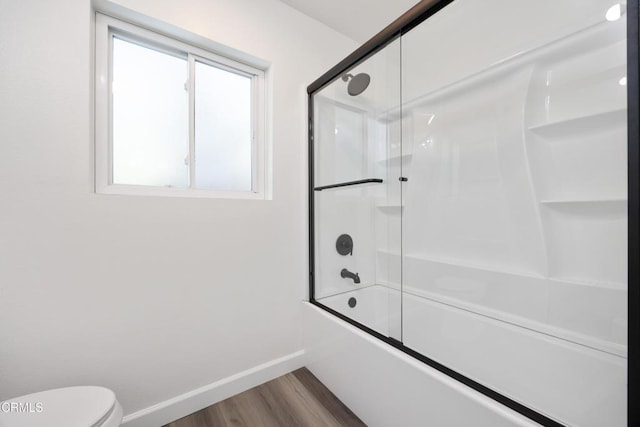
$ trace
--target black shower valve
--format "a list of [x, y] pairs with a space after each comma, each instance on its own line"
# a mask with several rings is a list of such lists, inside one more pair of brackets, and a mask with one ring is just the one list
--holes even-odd
[[353, 241], [350, 235], [346, 234], [341, 234], [338, 238], [336, 242], [336, 249], [339, 254], [344, 256], [347, 255], [353, 255]]

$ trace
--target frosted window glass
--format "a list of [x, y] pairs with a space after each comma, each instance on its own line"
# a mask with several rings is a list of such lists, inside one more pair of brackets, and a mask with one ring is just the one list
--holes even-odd
[[251, 191], [252, 187], [251, 94], [251, 78], [198, 62], [196, 62], [195, 76], [195, 153], [196, 187], [203, 188], [242, 191]]
[[158, 186], [189, 187], [188, 155], [188, 94], [185, 89], [188, 73], [186, 58], [180, 58], [115, 38], [113, 38], [113, 183], [119, 184]]

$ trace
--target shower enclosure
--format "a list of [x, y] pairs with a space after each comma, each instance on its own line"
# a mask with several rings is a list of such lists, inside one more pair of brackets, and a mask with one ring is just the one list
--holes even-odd
[[459, 0], [451, 1], [424, 1], [309, 86], [310, 250], [310, 301], [326, 310], [543, 425], [621, 426], [638, 422], [637, 410], [628, 405], [637, 390], [637, 311], [638, 298], [637, 243], [638, 197], [637, 3], [596, 0]]

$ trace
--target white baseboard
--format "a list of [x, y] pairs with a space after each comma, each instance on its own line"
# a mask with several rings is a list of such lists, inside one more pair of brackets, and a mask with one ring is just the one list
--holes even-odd
[[304, 349], [279, 358], [183, 394], [128, 415], [123, 418], [122, 427], [159, 427], [237, 394], [259, 385], [304, 366]]

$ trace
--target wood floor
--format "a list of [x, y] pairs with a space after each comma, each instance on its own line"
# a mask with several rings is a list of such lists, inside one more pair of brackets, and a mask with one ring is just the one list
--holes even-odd
[[310, 426], [367, 426], [350, 410], [305, 367], [288, 374], [227, 399], [167, 425], [164, 427], [188, 427], [261, 426], [293, 426], [297, 427]]

